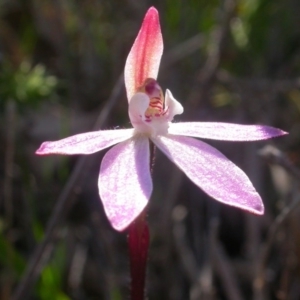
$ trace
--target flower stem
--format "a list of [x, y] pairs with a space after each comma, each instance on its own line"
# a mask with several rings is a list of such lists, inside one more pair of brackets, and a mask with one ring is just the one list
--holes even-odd
[[144, 211], [129, 227], [128, 241], [130, 261], [131, 285], [131, 300], [143, 300], [145, 292], [145, 282], [146, 274], [147, 258], [149, 243], [149, 230], [148, 225], [146, 219], [146, 214]]

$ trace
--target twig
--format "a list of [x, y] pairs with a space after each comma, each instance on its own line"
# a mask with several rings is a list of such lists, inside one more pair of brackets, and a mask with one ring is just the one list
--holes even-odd
[[211, 260], [212, 258], [213, 267], [217, 274], [220, 280], [225, 292], [227, 299], [234, 300], [242, 300], [243, 297], [239, 288], [237, 280], [233, 270], [228, 259], [217, 238], [218, 232], [219, 223], [216, 219], [212, 219], [210, 226], [210, 244], [212, 255]]
[[279, 165], [282, 167], [300, 183], [300, 170], [294, 166], [284, 154], [277, 148], [273, 146], [269, 145], [267, 145], [258, 152], [261, 157], [262, 157], [270, 163]]
[[72, 258], [71, 263], [68, 280], [68, 283], [72, 291], [77, 291], [79, 288], [82, 280], [85, 264], [86, 264], [88, 249], [87, 245], [83, 244], [84, 243], [77, 242], [76, 246], [75, 244], [74, 254]]
[[176, 247], [183, 269], [190, 284], [190, 299], [192, 300], [202, 298], [208, 300], [213, 299], [212, 276], [211, 268], [210, 264], [206, 264], [200, 268], [194, 255], [191, 249], [186, 245], [188, 244], [185, 237], [186, 229], [184, 224], [184, 220], [187, 214], [186, 208], [180, 205], [178, 205], [173, 211], [173, 235], [175, 242]]
[[174, 220], [173, 234], [177, 250], [184, 270], [189, 281], [193, 284], [198, 276], [197, 262], [191, 250], [187, 246], [187, 242], [185, 239], [185, 227], [183, 222], [186, 217], [187, 212], [185, 207], [181, 206], [176, 206], [173, 212], [173, 222]]
[[[297, 195], [293, 202], [286, 206], [276, 218], [269, 230], [266, 242], [265, 243], [262, 248], [258, 263], [256, 276], [254, 282], [254, 300], [264, 300], [265, 274], [265, 270], [267, 263], [268, 258], [273, 242], [276, 237], [277, 233], [282, 225], [294, 211], [294, 210], [300, 206], [300, 197]], [[295, 167], [281, 151], [274, 146], [268, 145], [259, 151], [259, 155], [260, 155], [267, 161], [272, 164], [276, 164], [282, 167], [300, 184], [300, 173], [299, 169]]]
[[4, 191], [4, 201], [3, 205], [5, 210], [5, 222], [6, 228], [9, 228], [11, 224], [13, 216], [13, 207], [12, 188], [13, 170], [14, 166], [15, 144], [15, 135], [16, 109], [14, 100], [9, 100], [6, 105], [6, 137], [5, 160], [5, 168]]
[[212, 84], [215, 79], [216, 74], [219, 67], [224, 50], [226, 42], [230, 28], [230, 22], [235, 12], [236, 4], [236, 0], [225, 0], [224, 5], [224, 12], [220, 23], [217, 29], [214, 33], [214, 38], [212, 44], [211, 42], [212, 48], [204, 66], [200, 71], [197, 77], [197, 81], [196, 85], [191, 94], [190, 99], [190, 103], [195, 103], [199, 99], [202, 101], [206, 101], [209, 99], [208, 95]]
[[[5, 170], [3, 198], [4, 201], [3, 206], [5, 214], [5, 229], [7, 230], [6, 235], [7, 240], [11, 242], [12, 235], [11, 237], [12, 230], [10, 230], [12, 225], [14, 212], [13, 209], [13, 176], [14, 166], [15, 146], [16, 112], [16, 106], [14, 100], [9, 100], [6, 104], [6, 129], [5, 152], [4, 160]], [[13, 278], [11, 268], [5, 268], [6, 275], [4, 284], [0, 290], [0, 296], [4, 299], [9, 299], [12, 292]], [[11, 267], [13, 260], [13, 256], [12, 249], [9, 247], [7, 250], [7, 266]]]
[[221, 58], [223, 52], [230, 28], [230, 22], [234, 14], [236, 6], [236, 0], [225, 0], [224, 7], [224, 12], [223, 17], [215, 33], [214, 45], [208, 58], [203, 68], [200, 72], [198, 79], [201, 82], [207, 84], [213, 79], [219, 66]]
[[[172, 209], [174, 208], [176, 199], [179, 194], [180, 189], [182, 184], [183, 174], [183, 173], [174, 166], [172, 164], [170, 171], [169, 169], [170, 175], [170, 177], [168, 183], [168, 188], [166, 188], [167, 192], [166, 196], [164, 198], [164, 203], [163, 207], [161, 207], [159, 215], [160, 220], [159, 225], [159, 231], [161, 235], [162, 236], [166, 237], [167, 240], [171, 238], [171, 236], [169, 235], [171, 223], [170, 225], [170, 218], [166, 217], [167, 216], [171, 216]], [[164, 245], [168, 245], [167, 241], [166, 243], [165, 241]]]
[[264, 78], [257, 79], [253, 78], [237, 78], [232, 75], [225, 70], [221, 70], [216, 73], [216, 79], [222, 84], [230, 86], [235, 87], [239, 86], [253, 91], [259, 91], [266, 92], [264, 91], [283, 92], [287, 92], [291, 90], [300, 88], [300, 78], [288, 79], [284, 80], [276, 79], [273, 80]]
[[167, 52], [162, 61], [161, 67], [164, 68], [168, 67], [173, 64], [182, 59], [195, 52], [204, 45], [204, 39], [203, 34], [198, 34], [188, 39]]
[[[246, 258], [247, 256], [248, 261], [252, 261], [256, 259], [258, 254], [259, 248], [261, 241], [261, 222], [252, 214], [245, 214], [245, 242], [244, 251]], [[262, 186], [264, 182], [263, 177], [263, 164], [261, 163], [261, 159], [257, 154], [258, 148], [258, 144], [254, 143], [250, 143], [245, 147], [244, 152], [244, 160], [246, 164], [246, 172], [249, 176], [252, 182], [257, 190], [263, 190], [263, 186]]]
[[265, 271], [269, 254], [273, 243], [280, 228], [283, 224], [289, 217], [300, 205], [300, 198], [298, 194], [295, 199], [289, 205], [285, 207], [277, 217], [271, 226], [268, 232], [267, 239], [265, 243], [262, 248], [258, 263], [256, 276], [254, 282], [254, 295], [253, 300], [265, 300], [264, 294], [265, 280]]

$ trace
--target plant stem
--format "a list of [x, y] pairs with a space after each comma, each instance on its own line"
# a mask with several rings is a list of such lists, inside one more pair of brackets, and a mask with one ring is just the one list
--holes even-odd
[[146, 213], [142, 211], [142, 214], [131, 224], [129, 228], [128, 241], [130, 261], [131, 287], [131, 300], [143, 300], [145, 292], [145, 281], [146, 275], [147, 257], [149, 245], [149, 230], [148, 225], [146, 219]]

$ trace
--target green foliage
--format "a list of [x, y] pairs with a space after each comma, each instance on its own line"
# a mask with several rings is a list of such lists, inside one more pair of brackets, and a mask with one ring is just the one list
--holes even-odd
[[33, 66], [28, 62], [24, 61], [17, 70], [13, 70], [13, 69], [9, 63], [4, 64], [2, 71], [0, 73], [0, 92], [1, 106], [5, 102], [11, 99], [17, 102], [21, 108], [35, 106], [41, 102], [44, 99], [50, 96], [54, 91], [57, 86], [58, 81], [55, 76], [47, 74], [46, 68], [41, 64]]
[[195, 30], [199, 31], [205, 35], [209, 34], [209, 33], [213, 28], [216, 21], [216, 10], [219, 6], [219, 2], [214, 0], [212, 1], [199, 0], [177, 1], [167, 0], [165, 6], [166, 12], [161, 21], [165, 24], [164, 31], [168, 30], [175, 40], [176, 39], [186, 37], [187, 34], [191, 35], [196, 33]]
[[0, 268], [2, 271], [0, 272], [3, 277], [7, 271], [8, 270], [13, 273], [14, 278], [15, 277], [20, 277], [26, 265], [26, 261], [25, 260], [18, 251], [14, 248], [12, 244], [6, 236], [1, 232], [0, 235], [0, 264], [3, 268]]
[[54, 300], [52, 299], [61, 300], [71, 300], [62, 290], [62, 281], [64, 274], [63, 270], [64, 262], [66, 258], [66, 253], [65, 244], [62, 242], [57, 246], [53, 256], [50, 263], [43, 269], [37, 288], [37, 292], [40, 300]]

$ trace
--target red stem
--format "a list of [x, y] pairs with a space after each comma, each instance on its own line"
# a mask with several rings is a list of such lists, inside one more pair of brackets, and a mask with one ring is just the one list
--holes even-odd
[[145, 213], [144, 211], [130, 226], [129, 229], [128, 241], [129, 249], [130, 262], [131, 284], [131, 300], [144, 300], [145, 290], [146, 267], [147, 265], [147, 257], [149, 245], [149, 231]]

